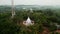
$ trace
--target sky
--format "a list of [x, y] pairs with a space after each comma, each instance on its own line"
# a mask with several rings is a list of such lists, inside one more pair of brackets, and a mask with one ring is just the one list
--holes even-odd
[[[14, 0], [14, 5], [60, 5], [60, 0]], [[11, 5], [11, 0], [0, 0], [0, 5]]]

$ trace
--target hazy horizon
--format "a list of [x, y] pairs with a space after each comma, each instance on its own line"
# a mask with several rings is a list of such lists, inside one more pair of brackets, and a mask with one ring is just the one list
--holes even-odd
[[[14, 5], [40, 5], [45, 6], [43, 5], [52, 6], [60, 6], [60, 0], [14, 0]], [[0, 0], [0, 5], [11, 5], [11, 1], [13, 0]]]

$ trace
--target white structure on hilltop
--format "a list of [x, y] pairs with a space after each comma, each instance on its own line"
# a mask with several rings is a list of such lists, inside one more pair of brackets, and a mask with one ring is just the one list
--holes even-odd
[[33, 9], [31, 8], [30, 7], [30, 12], [34, 13], [33, 12]]
[[26, 21], [23, 21], [23, 24], [27, 26], [33, 25], [34, 23], [34, 21], [33, 21], [28, 17]]

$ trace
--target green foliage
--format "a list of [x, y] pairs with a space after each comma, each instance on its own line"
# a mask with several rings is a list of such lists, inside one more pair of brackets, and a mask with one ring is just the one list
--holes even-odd
[[[58, 23], [59, 25], [60, 19], [60, 15], [56, 13], [52, 12], [52, 10], [48, 9], [44, 11], [42, 10], [33, 10], [33, 13], [32, 13], [29, 11], [22, 11], [24, 10], [20, 11], [16, 11], [16, 14], [14, 18], [12, 19], [11, 17], [11, 13], [7, 12], [9, 13], [6, 12], [4, 13], [0, 13], [0, 34], [39, 34], [39, 33], [44, 31], [44, 27], [46, 27], [52, 32], [56, 30], [56, 25], [55, 27], [54, 23]], [[33, 20], [35, 24], [33, 26], [25, 27], [27, 26], [17, 25], [17, 23], [21, 23], [25, 20], [26, 20], [28, 16], [32, 19], [30, 20]], [[50, 24], [51, 22], [52, 24], [53, 25]]]

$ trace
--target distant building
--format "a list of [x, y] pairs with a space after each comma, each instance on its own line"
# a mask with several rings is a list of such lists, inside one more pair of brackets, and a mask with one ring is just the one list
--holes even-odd
[[30, 12], [34, 13], [33, 12], [33, 9], [31, 8], [30, 7]]
[[27, 8], [21, 8], [25, 10]]
[[56, 22], [55, 25], [57, 28], [57, 30], [60, 30], [60, 24], [59, 26]]

